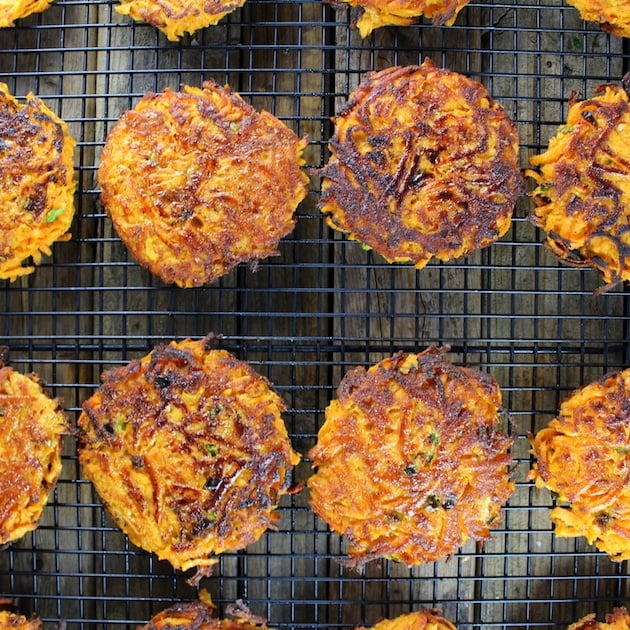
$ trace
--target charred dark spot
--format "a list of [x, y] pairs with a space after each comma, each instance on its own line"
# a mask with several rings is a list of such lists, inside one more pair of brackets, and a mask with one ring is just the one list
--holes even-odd
[[587, 110], [581, 113], [583, 119], [591, 124], [596, 125], [597, 123], [596, 119], [592, 111], [591, 110]]
[[222, 482], [222, 478], [218, 477], [211, 476], [207, 478], [207, 479], [204, 485], [204, 489], [214, 491], [218, 489]]
[[164, 375], [159, 375], [155, 377], [154, 382], [157, 387], [161, 389], [164, 389], [169, 387], [173, 384], [170, 378]]
[[406, 475], [411, 477], [416, 475], [418, 471], [417, 470], [416, 466], [412, 465], [414, 464], [410, 464], [405, 466], [403, 470]]
[[443, 502], [442, 506], [445, 510], [449, 510], [453, 508], [455, 506], [457, 498], [455, 495], [451, 495]]
[[142, 469], [144, 466], [144, 459], [140, 456], [131, 456], [131, 461], [133, 468], [138, 469]]

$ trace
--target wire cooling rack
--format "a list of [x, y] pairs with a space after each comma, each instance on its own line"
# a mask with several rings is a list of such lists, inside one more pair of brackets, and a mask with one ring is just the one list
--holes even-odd
[[[591, 611], [602, 616], [628, 599], [627, 565], [613, 563], [582, 540], [555, 539], [548, 515], [553, 499], [526, 480], [530, 457], [527, 435], [548, 423], [567, 393], [609, 371], [629, 365], [628, 297], [622, 285], [600, 296], [595, 272], [562, 267], [541, 244], [542, 236], [528, 220], [529, 200], [520, 200], [510, 232], [496, 245], [456, 262], [431, 264], [421, 271], [390, 264], [328, 229], [318, 211], [319, 183], [316, 169], [324, 164], [332, 117], [365, 72], [393, 65], [419, 63], [425, 58], [481, 81], [518, 123], [524, 167], [530, 154], [541, 151], [562, 120], [572, 91], [588, 96], [601, 82], [618, 82], [629, 67], [626, 43], [579, 19], [575, 9], [556, 0], [470, 2], [452, 27], [433, 27], [425, 22], [405, 28], [384, 27], [362, 41], [352, 25], [358, 13], [314, 0], [251, 0], [217, 25], [172, 44], [153, 28], [117, 15], [113, 3], [95, 0], [58, 0], [47, 10], [0, 31], [0, 77], [20, 99], [32, 91], [67, 121], [77, 142], [78, 210], [71, 242], [59, 244], [32, 276], [1, 287], [0, 343], [8, 346], [14, 368], [40, 373], [75, 422], [82, 402], [96, 389], [101, 371], [148, 353], [158, 342], [221, 333], [221, 345], [268, 377], [288, 404], [286, 420], [295, 449], [304, 454], [314, 442], [325, 409], [346, 369], [370, 364], [397, 350], [418, 351], [432, 344], [451, 345], [450, 359], [492, 373], [502, 386], [505, 406], [512, 414], [517, 488], [493, 537], [482, 546], [470, 543], [449, 560], [409, 569], [384, 560], [356, 573], [338, 564], [346, 548], [310, 511], [304, 493], [283, 498], [280, 527], [243, 551], [223, 554], [213, 577], [201, 581], [221, 610], [239, 598], [276, 628], [349, 628], [424, 607], [437, 607], [460, 628], [562, 628]], [[296, 231], [282, 242], [280, 256], [263, 261], [256, 272], [240, 267], [211, 287], [184, 290], [164, 285], [136, 265], [117, 238], [100, 204], [95, 175], [107, 130], [146, 92], [207, 80], [227, 83], [257, 108], [270, 110], [309, 142], [306, 155], [312, 177], [310, 194], [300, 207]], [[172, 603], [194, 599], [197, 594], [181, 574], [131, 545], [110, 520], [77, 465], [74, 439], [66, 440], [63, 474], [38, 529], [0, 552], [0, 597], [13, 597], [22, 613], [38, 613], [50, 628], [63, 621], [69, 629], [133, 628]], [[294, 473], [298, 482], [312, 474], [306, 456]]]

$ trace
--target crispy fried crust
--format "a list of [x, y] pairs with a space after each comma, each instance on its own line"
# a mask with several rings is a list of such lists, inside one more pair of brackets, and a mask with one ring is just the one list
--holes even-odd
[[536, 205], [533, 216], [534, 222], [546, 232], [546, 241], [552, 252], [564, 262], [576, 266], [589, 266], [600, 270], [607, 287], [630, 278], [630, 147], [627, 139], [627, 130], [630, 125], [630, 107], [627, 91], [620, 86], [606, 85], [600, 87], [593, 98], [579, 101], [575, 93], [571, 99], [566, 123], [550, 141], [546, 152], [530, 157], [530, 163], [535, 169], [526, 172], [535, 179], [537, 186], [531, 193]]
[[625, 0], [567, 0], [569, 4], [573, 5], [579, 12], [582, 19], [598, 23], [603, 30], [620, 37], [630, 37], [630, 4]]
[[50, 255], [52, 244], [56, 241], [70, 239], [68, 232], [74, 215], [74, 194], [76, 183], [73, 179], [73, 157], [75, 142], [68, 133], [67, 125], [60, 119], [39, 99], [30, 94], [23, 106], [10, 94], [7, 85], [0, 83], [0, 209], [0, 279], [14, 280], [18, 277], [33, 272], [34, 266], [22, 266], [29, 259], [38, 265], [43, 254]]
[[196, 630], [264, 630], [268, 628], [266, 621], [252, 614], [249, 610], [240, 600], [233, 606], [228, 606], [226, 612], [232, 618], [226, 619], [217, 619], [212, 616], [214, 606], [209, 598], [201, 597], [199, 601], [174, 605], [154, 616], [146, 625], [138, 626], [136, 630], [183, 630], [187, 629]]
[[601, 622], [597, 621], [595, 612], [586, 616], [580, 620], [569, 626], [568, 630], [628, 630], [630, 627], [630, 616], [625, 608], [613, 608], [613, 612], [606, 615], [606, 622]]
[[308, 177], [301, 169], [306, 139], [300, 139], [283, 123], [267, 112], [258, 112], [227, 88], [206, 81], [202, 89], [184, 86], [182, 92], [166, 91], [161, 94], [147, 94], [135, 109], [125, 112], [108, 135], [101, 159], [99, 174], [103, 202], [120, 237], [138, 261], [166, 282], [188, 287], [212, 283], [241, 262], [255, 263], [265, 257], [276, 254], [279, 241], [295, 227], [294, 211], [308, 191]]
[[15, 540], [35, 529], [62, 469], [61, 452], [63, 437], [68, 431], [67, 421], [58, 401], [49, 397], [44, 391], [37, 376], [20, 374], [8, 366], [0, 367], [0, 546]]
[[562, 402], [558, 416], [532, 438], [532, 447], [536, 460], [529, 475], [538, 488], [546, 488], [557, 495], [557, 505], [551, 512], [551, 518], [555, 526], [555, 535], [562, 537], [584, 536], [588, 542], [607, 554], [615, 561], [630, 559], [630, 488], [628, 484], [628, 471], [630, 467], [630, 436], [628, 432], [628, 419], [630, 415], [630, 369], [609, 375], [575, 392]]
[[375, 250], [390, 262], [411, 262], [419, 269], [433, 257], [446, 260], [465, 255], [500, 238], [510, 226], [514, 204], [521, 191], [521, 178], [518, 166], [518, 136], [516, 127], [500, 106], [492, 101], [482, 85], [454, 72], [436, 68], [428, 59], [420, 66], [395, 67], [367, 75], [335, 120], [335, 131], [329, 145], [332, 156], [323, 170], [321, 209], [327, 216], [330, 225]]
[[509, 478], [511, 438], [499, 431], [501, 397], [498, 384], [489, 375], [467, 368], [456, 367], [442, 356], [441, 351], [431, 349], [419, 355], [399, 353], [365, 370], [357, 368], [347, 373], [338, 388], [338, 397], [326, 408], [326, 420], [319, 432], [317, 444], [308, 452], [317, 471], [308, 481], [312, 508], [334, 531], [348, 538], [349, 565], [360, 565], [372, 559], [385, 557], [410, 565], [437, 560], [453, 553], [469, 539], [481, 540], [490, 536], [490, 527], [497, 524], [501, 506], [514, 491], [514, 482]]
[[340, 3], [345, 2], [353, 6], [362, 6], [363, 11], [358, 20], [356, 25], [359, 30], [360, 36], [364, 38], [370, 35], [373, 30], [388, 25], [406, 26], [415, 23], [421, 16], [432, 20], [433, 25], [452, 25], [455, 21], [460, 10], [468, 4], [469, 0], [336, 0]]
[[31, 14], [41, 12], [48, 8], [53, 0], [0, 0], [0, 28], [15, 26], [14, 25], [15, 20], [26, 17]]
[[[384, 619], [372, 626], [372, 630], [456, 630], [456, 626], [442, 617], [435, 611], [420, 610], [412, 613], [401, 615], [393, 619]], [[369, 630], [364, 627], [357, 627], [356, 630]]]
[[169, 561], [176, 569], [200, 568], [193, 581], [207, 573], [216, 561], [213, 555], [242, 548], [258, 539], [266, 529], [274, 525], [278, 500], [288, 489], [292, 468], [299, 459], [292, 449], [281, 415], [285, 408], [281, 399], [251, 367], [224, 351], [209, 349], [208, 340], [188, 340], [158, 347], [142, 359], [104, 373], [102, 386], [84, 405], [78, 424], [80, 431], [79, 459], [85, 476], [90, 479], [115, 521], [136, 545]]
[[42, 627], [42, 623], [40, 619], [35, 617], [28, 619], [23, 615], [2, 610], [4, 611], [0, 611], [0, 630], [40, 630]]
[[157, 2], [153, 0], [122, 0], [116, 9], [119, 13], [129, 16], [135, 20], [146, 22], [163, 32], [170, 41], [177, 41], [186, 33], [193, 33], [203, 28], [216, 24], [225, 16], [245, 4], [245, 0], [214, 0], [210, 2], [203, 0], [161, 0]]

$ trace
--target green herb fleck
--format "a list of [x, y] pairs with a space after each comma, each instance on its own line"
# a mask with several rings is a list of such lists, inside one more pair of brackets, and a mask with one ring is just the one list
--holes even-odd
[[128, 423], [122, 418], [118, 418], [115, 423], [115, 427], [117, 432], [124, 432], [127, 427]]
[[232, 121], [231, 123], [230, 121], [229, 127], [232, 132], [236, 132], [238, 131], [240, 127], [240, 123], [236, 121]]
[[564, 125], [559, 128], [559, 133], [563, 134], [567, 134], [573, 132], [575, 128], [573, 126], [569, 125]]
[[431, 432], [428, 437], [431, 444], [435, 445], [439, 444], [440, 440], [440, 438], [439, 434], [435, 432]]
[[0, 409], [0, 417], [4, 416], [5, 414], [5, 410], [1, 408]]
[[53, 222], [63, 214], [65, 210], [64, 208], [54, 208], [49, 211], [46, 215], [45, 219], [48, 224], [52, 223]]
[[216, 446], [217, 445], [208, 443], [204, 445], [206, 450], [210, 455], [215, 456], [217, 455], [218, 451]]
[[441, 507], [442, 503], [440, 498], [436, 494], [432, 494], [427, 497], [426, 508], [430, 511], [434, 511]]

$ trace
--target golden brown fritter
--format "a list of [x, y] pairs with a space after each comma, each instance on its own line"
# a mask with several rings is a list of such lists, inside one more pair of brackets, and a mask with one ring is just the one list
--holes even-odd
[[422, 17], [430, 19], [435, 26], [445, 25], [449, 26], [454, 23], [460, 10], [468, 4], [469, 0], [336, 0], [340, 2], [345, 2], [353, 6], [360, 6], [363, 10], [356, 24], [361, 37], [366, 38], [373, 30], [383, 26], [394, 25], [404, 26], [412, 24]]
[[295, 223], [294, 211], [307, 192], [309, 178], [301, 169], [306, 139], [300, 139], [283, 123], [267, 112], [258, 112], [230, 90], [207, 81], [201, 89], [184, 86], [181, 92], [167, 90], [163, 93], [145, 95], [135, 109], [125, 112], [108, 135], [101, 159], [99, 174], [103, 202], [117, 232], [139, 263], [166, 282], [188, 287], [212, 283], [243, 261], [254, 265], [262, 258], [276, 254], [279, 240], [293, 230]]
[[[531, 192], [536, 205], [533, 216], [534, 222], [546, 232], [546, 241], [552, 252], [564, 262], [576, 266], [590, 266], [599, 270], [608, 286], [630, 278], [630, 145], [627, 140], [627, 129], [630, 125], [630, 110], [628, 94], [624, 87], [613, 85], [600, 86], [593, 98], [579, 101], [576, 93], [571, 97], [566, 123], [550, 141], [546, 152], [530, 157], [530, 163], [535, 169], [526, 172], [537, 181], [537, 187]], [[626, 77], [624, 81], [626, 87], [630, 78]]]
[[199, 568], [192, 583], [209, 573], [218, 553], [242, 549], [256, 540], [277, 521], [277, 501], [288, 491], [292, 468], [299, 459], [291, 447], [281, 414], [286, 409], [281, 399], [251, 367], [222, 350], [210, 349], [208, 339], [160, 345], [144, 358], [105, 372], [102, 386], [85, 402], [78, 423], [80, 431], [79, 459], [84, 475], [91, 481], [114, 520], [134, 544], [170, 562], [177, 569]]
[[[372, 626], [372, 630], [456, 630], [456, 626], [442, 617], [435, 611], [420, 610], [415, 612], [401, 615], [393, 619], [384, 619]], [[357, 626], [356, 630], [367, 630], [367, 628]]]
[[625, 608], [615, 608], [612, 613], [606, 614], [606, 622], [600, 622], [596, 620], [596, 614], [594, 613], [586, 616], [577, 622], [569, 626], [568, 630], [626, 630], [630, 629], [630, 616]]
[[232, 618], [224, 619], [217, 619], [213, 617], [214, 606], [206, 593], [202, 591], [198, 601], [173, 605], [153, 617], [147, 625], [137, 626], [137, 630], [264, 630], [268, 628], [265, 620], [255, 616], [248, 609], [240, 600], [233, 606], [227, 606], [226, 613]]
[[536, 434], [531, 442], [536, 460], [529, 474], [538, 488], [546, 488], [557, 495], [556, 504], [550, 515], [555, 527], [555, 535], [562, 537], [584, 537], [615, 561], [630, 559], [630, 431], [630, 368], [603, 377], [573, 393], [562, 402], [558, 416]]
[[40, 630], [42, 627], [42, 623], [40, 619], [36, 617], [29, 619], [20, 614], [2, 610], [0, 613], [0, 630]]
[[177, 41], [186, 33], [193, 33], [201, 29], [218, 23], [222, 18], [245, 4], [245, 0], [214, 0], [210, 2], [202, 0], [161, 0], [157, 2], [153, 0], [120, 0], [120, 4], [116, 6], [116, 10], [121, 14], [129, 16], [135, 20], [145, 22], [157, 28], [171, 41]]
[[335, 131], [329, 145], [332, 156], [323, 170], [321, 208], [331, 226], [376, 251], [390, 262], [411, 262], [420, 269], [433, 257], [444, 260], [460, 257], [490, 244], [505, 234], [511, 224], [512, 212], [522, 184], [518, 164], [518, 136], [516, 127], [500, 106], [492, 101], [482, 85], [454, 72], [436, 68], [428, 59], [420, 66], [395, 67], [367, 75], [335, 120]]
[[511, 457], [509, 451], [512, 439], [500, 430], [501, 393], [498, 384], [489, 375], [469, 368], [457, 367], [444, 358], [440, 350], [430, 349], [420, 354], [397, 354], [365, 370], [358, 367], [345, 375], [338, 389], [338, 397], [326, 408], [326, 420], [309, 455], [317, 471], [308, 481], [312, 509], [336, 532], [348, 538], [348, 564], [359, 566], [370, 560], [383, 557], [398, 561], [409, 566], [437, 560], [452, 554], [469, 539], [481, 540], [490, 536], [490, 528], [497, 524], [501, 508], [515, 488], [510, 476]]
[[53, 0], [0, 0], [0, 28], [14, 26], [15, 20], [26, 17], [34, 13], [42, 12], [49, 7]]
[[63, 437], [68, 431], [67, 421], [58, 400], [50, 398], [45, 392], [36, 375], [24, 375], [7, 366], [0, 366], [0, 546], [15, 540], [35, 529], [62, 469], [61, 452]]
[[70, 239], [68, 232], [74, 216], [74, 194], [76, 183], [73, 178], [73, 158], [75, 142], [69, 135], [66, 124], [60, 119], [39, 99], [29, 94], [24, 105], [19, 104], [4, 84], [0, 82], [0, 210], [0, 279], [14, 280], [18, 277], [32, 272], [35, 267], [24, 264], [30, 259], [38, 265], [43, 254], [50, 255], [52, 243]]
[[598, 23], [603, 30], [620, 37], [630, 37], [630, 5], [627, 0], [567, 0], [567, 2], [575, 7], [579, 12], [582, 19]]

